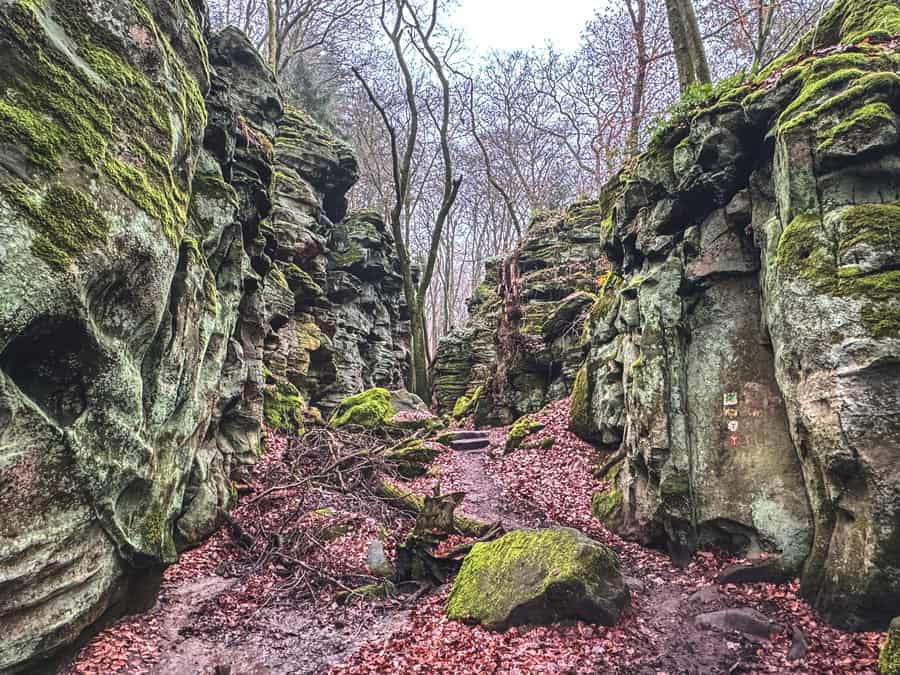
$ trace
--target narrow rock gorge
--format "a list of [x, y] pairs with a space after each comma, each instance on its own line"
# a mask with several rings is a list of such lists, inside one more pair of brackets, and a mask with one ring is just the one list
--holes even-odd
[[[718, 87], [704, 102], [678, 112], [601, 192], [557, 212], [537, 214], [510, 255], [487, 259], [465, 323], [440, 340], [432, 367], [434, 416], [405, 388], [411, 360], [411, 320], [396, 241], [379, 208], [350, 210], [348, 194], [361, 172], [353, 148], [295, 104], [250, 39], [234, 27], [212, 32], [205, 0], [0, 0], [0, 673], [52, 671], [79, 645], [123, 615], [153, 607], [164, 570], [228, 525], [237, 540], [242, 533], [229, 514], [271, 439], [285, 463], [307, 428], [360, 427], [386, 443], [377, 466], [434, 491], [433, 498], [407, 492], [368, 467], [360, 472], [386, 502], [406, 508], [404, 527], [438, 503], [449, 533], [470, 538], [450, 551], [475, 556], [451, 561], [475, 579], [455, 595], [456, 617], [496, 627], [576, 618], [607, 625], [646, 609], [646, 583], [632, 576], [649, 547], [685, 568], [697, 551], [721, 550], [752, 561], [738, 571], [757, 581], [800, 582], [800, 593], [830, 624], [851, 631], [886, 630], [900, 608], [900, 4], [894, 0], [837, 0], [793, 50], [758, 74]], [[506, 455], [549, 452], [559, 440], [562, 436], [584, 502], [566, 522], [543, 499], [541, 485], [523, 491], [530, 466]], [[378, 561], [393, 574], [383, 543], [445, 582], [432, 531], [418, 523], [404, 539], [362, 509]], [[483, 619], [484, 568], [513, 588], [521, 580], [488, 555], [493, 549], [501, 560], [527, 558], [537, 586]], [[667, 641], [677, 634], [677, 604], [697, 589], [653, 558]], [[563, 529], [565, 556], [536, 561], [515, 546], [520, 538], [552, 550], [542, 534], [503, 533], [495, 519]], [[368, 445], [340, 459], [330, 445], [327, 468], [379, 455]], [[485, 522], [452, 515], [467, 490]], [[335, 509], [317, 505], [301, 518], [331, 518]], [[441, 497], [443, 479], [466, 489]], [[559, 600], [578, 587], [588, 600]], [[587, 452], [603, 470], [591, 480]], [[583, 567], [600, 580], [585, 589]], [[499, 503], [517, 490], [528, 499]], [[544, 467], [557, 481], [561, 463]]]

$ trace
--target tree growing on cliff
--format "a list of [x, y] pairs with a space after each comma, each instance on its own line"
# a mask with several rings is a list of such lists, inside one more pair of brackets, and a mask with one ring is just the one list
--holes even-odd
[[710, 82], [711, 78], [702, 37], [691, 0], [666, 0], [666, 5], [675, 58], [678, 68], [680, 91], [685, 91], [692, 85], [698, 83], [702, 84]]
[[[378, 112], [389, 140], [393, 192], [389, 218], [401, 269], [404, 291], [411, 318], [412, 356], [410, 388], [424, 398], [430, 398], [428, 344], [425, 315], [428, 292], [434, 273], [444, 229], [458, 195], [463, 178], [455, 176], [450, 136], [452, 91], [446, 65], [454, 47], [452, 38], [447, 44], [439, 46], [436, 34], [440, 7], [439, 0], [432, 0], [430, 7], [421, 8], [408, 0], [381, 0], [379, 22], [391, 45], [404, 90], [403, 123], [393, 116], [365, 75], [356, 66], [352, 70], [373, 106]], [[409, 230], [405, 226], [404, 216], [410, 199], [413, 162], [419, 140], [422, 111], [437, 129], [442, 179], [440, 201], [427, 244], [418, 282], [415, 277], [411, 252]], [[417, 53], [425, 67], [437, 82], [435, 97], [429, 97], [423, 94], [429, 82], [414, 76], [408, 55], [411, 51]]]

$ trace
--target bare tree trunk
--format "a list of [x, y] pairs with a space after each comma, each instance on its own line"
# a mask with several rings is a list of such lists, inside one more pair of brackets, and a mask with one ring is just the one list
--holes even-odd
[[680, 88], [682, 92], [688, 89], [693, 83], [709, 83], [711, 79], [702, 39], [691, 0], [666, 0], [670, 31], [679, 75]]
[[[389, 215], [402, 274], [404, 293], [410, 311], [412, 344], [412, 364], [409, 388], [426, 400], [431, 399], [428, 372], [428, 356], [427, 333], [424, 320], [428, 290], [434, 273], [438, 250], [445, 224], [458, 194], [462, 179], [453, 177], [453, 164], [450, 149], [450, 108], [451, 92], [441, 57], [435, 51], [430, 41], [437, 22], [438, 0], [434, 0], [430, 19], [427, 26], [423, 26], [415, 9], [407, 0], [393, 0], [396, 12], [392, 27], [386, 20], [388, 1], [382, 0], [381, 11], [382, 26], [393, 47], [395, 57], [403, 77], [408, 117], [408, 126], [403, 143], [402, 155], [396, 126], [392, 122], [384, 106], [359, 72], [353, 68], [354, 74], [363, 87], [369, 99], [380, 115], [390, 138], [394, 192], [394, 202]], [[404, 206], [409, 203], [412, 162], [418, 135], [419, 116], [414, 79], [408, 64], [403, 43], [408, 27], [413, 28], [420, 41], [416, 46], [440, 82], [442, 97], [442, 113], [439, 128], [444, 174], [442, 201], [432, 230], [428, 253], [417, 285], [413, 277], [408, 235], [404, 236]], [[409, 13], [411, 25], [405, 19], [405, 12]]]
[[274, 73], [277, 69], [277, 22], [276, 5], [275, 0], [267, 0], [267, 8], [268, 30], [267, 34], [268, 40], [268, 62]]
[[751, 75], [757, 74], [760, 69], [772, 30], [775, 14], [777, 10], [777, 3], [760, 0], [758, 7], [757, 39], [753, 45], [753, 62], [751, 68]]
[[645, 36], [646, 12], [646, 0], [626, 0], [626, 5], [631, 19], [636, 50], [637, 66], [632, 94], [629, 133], [626, 142], [626, 151], [629, 156], [633, 156], [637, 154], [642, 116], [649, 59], [647, 51]]

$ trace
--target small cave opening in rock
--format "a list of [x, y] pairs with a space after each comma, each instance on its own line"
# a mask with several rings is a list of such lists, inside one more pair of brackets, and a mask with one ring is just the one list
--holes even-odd
[[327, 217], [334, 223], [339, 223], [344, 219], [347, 213], [348, 207], [347, 199], [341, 190], [329, 190], [324, 193], [323, 209]]
[[89, 389], [101, 366], [100, 349], [81, 322], [71, 317], [40, 317], [27, 326], [0, 354], [0, 369], [6, 372], [24, 394], [44, 410], [47, 415], [63, 426], [71, 425], [87, 408]]

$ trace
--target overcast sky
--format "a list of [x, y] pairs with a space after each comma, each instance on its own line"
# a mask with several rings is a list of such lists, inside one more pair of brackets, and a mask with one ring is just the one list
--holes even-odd
[[561, 50], [570, 50], [576, 47], [581, 30], [596, 8], [603, 4], [603, 0], [460, 0], [460, 4], [451, 21], [465, 32], [472, 48], [482, 53], [493, 49], [508, 50], [542, 45], [545, 40], [550, 40]]

